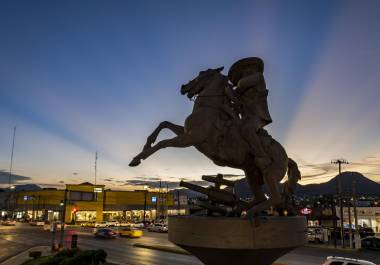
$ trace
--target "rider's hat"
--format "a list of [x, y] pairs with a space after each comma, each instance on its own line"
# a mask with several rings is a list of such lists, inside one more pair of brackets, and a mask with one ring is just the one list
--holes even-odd
[[264, 63], [262, 59], [257, 57], [247, 57], [249, 58], [244, 58], [239, 60], [232, 65], [229, 70], [228, 75], [229, 79], [232, 83], [236, 85], [240, 79], [241, 77], [242, 71], [246, 68], [252, 65], [257, 65], [259, 69], [259, 71], [263, 72], [264, 70]]

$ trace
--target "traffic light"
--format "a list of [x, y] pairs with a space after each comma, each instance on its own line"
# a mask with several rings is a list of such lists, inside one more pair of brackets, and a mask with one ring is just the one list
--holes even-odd
[[77, 208], [73, 208], [72, 211], [72, 213], [75, 213], [79, 210]]

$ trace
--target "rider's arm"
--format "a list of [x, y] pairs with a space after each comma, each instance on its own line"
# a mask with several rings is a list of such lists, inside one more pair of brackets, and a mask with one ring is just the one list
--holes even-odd
[[225, 87], [225, 93], [230, 100], [231, 101], [235, 104], [237, 105], [241, 105], [242, 104], [241, 102], [236, 95], [234, 90], [233, 90], [231, 85], [229, 85]]
[[236, 94], [241, 95], [245, 93], [248, 89], [253, 87], [260, 83], [261, 82], [266, 82], [262, 73], [256, 73], [239, 80], [236, 90]]

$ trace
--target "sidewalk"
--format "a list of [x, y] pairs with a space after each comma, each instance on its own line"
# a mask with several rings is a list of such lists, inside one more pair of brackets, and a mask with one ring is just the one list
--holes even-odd
[[37, 247], [32, 247], [2, 262], [0, 265], [17, 265], [21, 264], [26, 261], [32, 258], [29, 257], [29, 252], [34, 251], [40, 251], [42, 252], [42, 256], [49, 255], [51, 254], [51, 247], [47, 246], [35, 246]]

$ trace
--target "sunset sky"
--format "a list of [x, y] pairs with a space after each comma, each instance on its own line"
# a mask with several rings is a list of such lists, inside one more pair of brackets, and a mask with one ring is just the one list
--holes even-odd
[[[33, 183], [46, 186], [93, 181], [95, 152], [98, 152], [98, 182], [113, 188], [130, 188], [129, 184], [137, 180], [145, 181], [190, 179], [197, 180], [202, 174], [229, 173], [242, 174], [239, 170], [218, 167], [193, 148], [162, 150], [135, 168], [128, 167], [130, 160], [141, 150], [147, 137], [160, 122], [166, 120], [181, 124], [191, 112], [193, 103], [179, 93], [180, 86], [196, 76], [199, 71], [212, 67], [225, 66], [225, 75], [232, 63], [243, 57], [260, 56], [265, 62], [265, 76], [269, 93], [268, 101], [273, 123], [267, 127], [271, 135], [284, 145], [289, 155], [299, 163], [304, 176], [303, 183], [324, 182], [337, 173], [337, 166], [329, 164], [332, 159], [343, 157], [352, 163], [343, 169], [359, 171], [373, 180], [380, 181], [380, 26], [380, 1], [200, 1], [9, 1], [0, 1], [0, 185], [7, 186], [13, 128], [17, 125], [13, 172], [17, 175], [13, 179], [14, 183]], [[160, 139], [174, 136], [165, 132]]]

